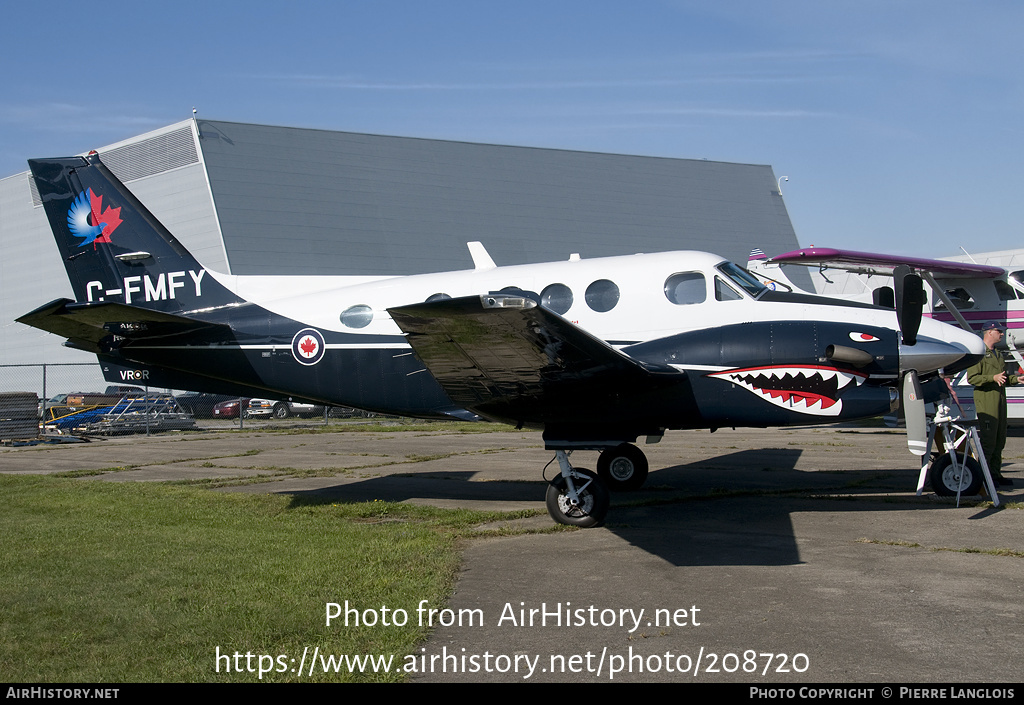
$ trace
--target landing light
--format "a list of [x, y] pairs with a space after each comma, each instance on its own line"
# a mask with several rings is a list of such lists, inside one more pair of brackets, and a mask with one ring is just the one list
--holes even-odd
[[138, 261], [151, 258], [151, 254], [143, 251], [138, 251], [134, 252], [131, 252], [115, 255], [115, 258], [121, 261], [125, 262]]

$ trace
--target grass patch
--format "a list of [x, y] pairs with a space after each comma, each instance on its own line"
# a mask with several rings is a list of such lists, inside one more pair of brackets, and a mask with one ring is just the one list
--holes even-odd
[[[999, 548], [985, 549], [970, 547], [931, 547], [926, 550], [934, 552], [949, 552], [990, 555], [1003, 557], [1024, 558], [1024, 552], [1005, 548]], [[859, 538], [856, 542], [871, 544], [915, 548], [923, 548], [921, 544], [902, 540], [883, 540], [864, 538]]]
[[102, 475], [107, 473], [122, 472], [126, 472], [134, 469], [138, 466], [130, 465], [125, 466], [109, 467], [105, 468], [76, 470], [53, 473], [49, 476], [57, 478], [75, 478]]
[[[233, 674], [217, 673], [216, 651], [281, 655], [300, 660], [304, 648], [324, 654], [394, 654], [396, 664], [426, 636], [412, 618], [409, 626], [345, 628], [339, 620], [325, 627], [325, 603], [347, 601], [358, 609], [403, 608], [413, 617], [420, 599], [443, 608], [460, 558], [456, 547], [462, 537], [476, 535], [480, 523], [515, 518], [524, 514], [449, 510], [384, 502], [341, 504], [276, 496], [214, 493], [197, 488], [148, 483], [83, 482], [49, 476], [0, 476], [5, 505], [0, 527], [0, 672], [11, 682], [126, 682], [258, 680], [255, 673]], [[315, 674], [312, 680], [400, 680], [401, 674], [348, 673]], [[288, 672], [267, 674], [263, 680], [311, 680]]]

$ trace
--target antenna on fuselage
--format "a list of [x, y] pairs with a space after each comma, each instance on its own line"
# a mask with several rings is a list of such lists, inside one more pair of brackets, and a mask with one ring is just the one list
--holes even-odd
[[484, 270], [496, 268], [497, 266], [488, 253], [482, 242], [475, 241], [466, 243], [473, 261], [475, 270]]

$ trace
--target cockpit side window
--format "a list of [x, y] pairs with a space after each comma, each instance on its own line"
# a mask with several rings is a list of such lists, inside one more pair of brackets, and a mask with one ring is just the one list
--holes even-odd
[[744, 269], [731, 262], [724, 262], [717, 267], [729, 280], [744, 290], [752, 297], [756, 299], [761, 295], [768, 290], [757, 278]]
[[717, 301], [729, 301], [742, 299], [742, 296], [724, 281], [720, 277], [716, 276], [714, 281], [715, 289], [715, 297]]
[[705, 276], [700, 272], [685, 272], [674, 274], [667, 278], [664, 287], [665, 294], [669, 301], [677, 305], [688, 305], [701, 303], [705, 301], [707, 296]]

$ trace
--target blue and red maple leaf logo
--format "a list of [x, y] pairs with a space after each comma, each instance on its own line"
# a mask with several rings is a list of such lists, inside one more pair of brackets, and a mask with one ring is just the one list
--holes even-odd
[[70, 232], [75, 236], [83, 239], [78, 246], [83, 247], [92, 243], [94, 247], [100, 243], [111, 243], [110, 236], [122, 222], [120, 215], [121, 207], [103, 209], [103, 195], [98, 196], [93, 193], [90, 188], [79, 194], [69, 209], [67, 219]]

